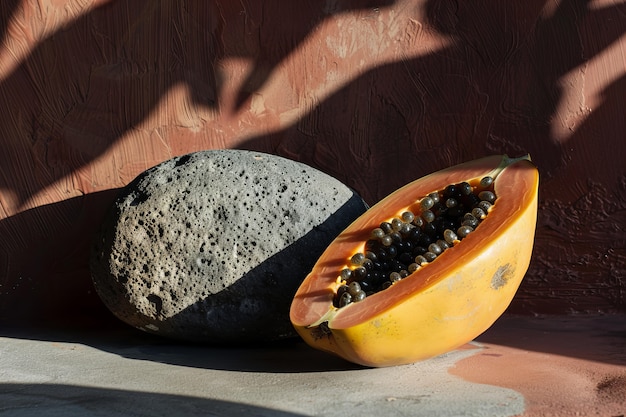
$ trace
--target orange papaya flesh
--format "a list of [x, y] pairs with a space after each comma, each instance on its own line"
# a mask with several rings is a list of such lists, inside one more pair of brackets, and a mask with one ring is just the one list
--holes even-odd
[[[539, 175], [536, 168], [527, 157], [512, 159], [505, 156], [487, 157], [442, 170], [407, 184], [376, 204], [344, 230], [329, 246], [319, 259], [294, 296], [289, 317], [297, 332], [311, 346], [339, 356], [354, 363], [375, 367], [407, 364], [446, 353], [472, 340], [490, 327], [509, 305], [527, 271], [532, 251], [536, 224]], [[373, 229], [408, 210], [418, 215], [420, 211], [418, 199], [453, 184], [465, 181], [475, 187], [484, 176], [493, 176], [496, 202], [476, 230], [444, 252], [435, 260], [385, 290], [368, 296], [365, 300], [339, 308], [332, 305], [335, 294], [341, 283], [338, 277], [355, 253], [363, 251]]]

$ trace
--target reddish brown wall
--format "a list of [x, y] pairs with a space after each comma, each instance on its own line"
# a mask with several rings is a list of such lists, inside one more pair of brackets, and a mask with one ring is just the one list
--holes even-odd
[[626, 311], [626, 108], [626, 4], [622, 1], [570, 1], [318, 0], [219, 1], [215, 0], [3, 0], [0, 6], [0, 214], [0, 318], [99, 314], [103, 310], [92, 290], [86, 264], [89, 237], [115, 193], [141, 171], [172, 156], [202, 149], [234, 147], [267, 151], [305, 162], [341, 179], [373, 203], [406, 182], [443, 167], [491, 153], [531, 154], [541, 172], [541, 200], [534, 261], [510, 311], [532, 313], [557, 312]]

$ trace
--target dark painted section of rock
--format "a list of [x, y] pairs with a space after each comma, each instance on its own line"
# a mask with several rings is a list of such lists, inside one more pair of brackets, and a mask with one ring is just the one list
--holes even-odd
[[295, 336], [288, 317], [290, 303], [299, 285], [324, 249], [345, 227], [366, 210], [364, 201], [351, 190], [335, 179], [306, 165], [268, 154], [237, 150], [214, 150], [194, 153], [172, 159], [146, 171], [124, 188], [110, 211], [94, 244], [90, 265], [95, 286], [101, 299], [116, 316], [131, 325], [146, 331], [179, 339], [215, 343], [238, 343], [275, 340]]

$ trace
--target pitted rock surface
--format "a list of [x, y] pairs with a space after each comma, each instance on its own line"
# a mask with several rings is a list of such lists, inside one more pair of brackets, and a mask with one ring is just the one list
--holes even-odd
[[276, 340], [296, 336], [289, 321], [289, 307], [296, 290], [323, 251], [336, 236], [367, 208], [362, 199], [339, 181], [306, 165], [268, 154], [239, 150], [214, 150], [198, 152], [171, 159], [144, 172], [121, 191], [95, 240], [90, 263], [93, 281], [100, 298], [117, 317], [131, 325], [146, 331], [178, 339], [222, 344]]

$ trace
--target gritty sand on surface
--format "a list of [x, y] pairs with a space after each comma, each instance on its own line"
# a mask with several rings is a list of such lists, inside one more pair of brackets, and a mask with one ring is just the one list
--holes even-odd
[[566, 317], [538, 318], [504, 317], [477, 340], [481, 351], [458, 362], [449, 372], [469, 381], [513, 389], [524, 396], [526, 410], [522, 417], [551, 416], [599, 416], [614, 417], [626, 415], [626, 317], [622, 315], [603, 317]]

